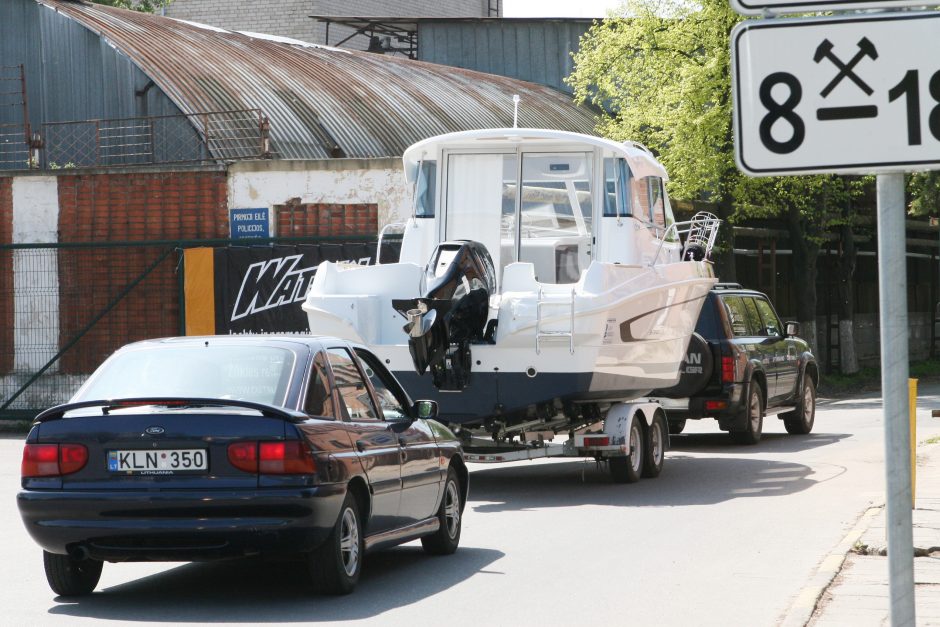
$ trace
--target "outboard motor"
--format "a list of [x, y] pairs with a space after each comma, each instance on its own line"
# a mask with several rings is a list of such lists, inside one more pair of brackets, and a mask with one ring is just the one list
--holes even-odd
[[438, 389], [459, 390], [468, 386], [471, 369], [470, 343], [483, 342], [488, 318], [489, 299], [496, 289], [495, 268], [489, 253], [481, 243], [468, 240], [442, 242], [437, 246], [425, 270], [421, 298], [392, 300], [393, 307], [409, 321], [402, 327], [409, 337], [409, 348], [417, 373], [422, 374], [430, 368], [434, 384]]

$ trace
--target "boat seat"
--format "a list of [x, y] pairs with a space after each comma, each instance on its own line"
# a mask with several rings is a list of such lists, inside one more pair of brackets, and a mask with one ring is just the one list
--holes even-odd
[[534, 269], [534, 265], [530, 262], [514, 262], [507, 265], [503, 270], [503, 276], [501, 290], [502, 293], [513, 292], [537, 292], [539, 288], [539, 284], [535, 278]]

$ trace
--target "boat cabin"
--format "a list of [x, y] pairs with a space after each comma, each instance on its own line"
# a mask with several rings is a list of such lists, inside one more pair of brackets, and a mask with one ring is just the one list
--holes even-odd
[[[469, 131], [439, 136], [414, 145], [404, 155], [406, 176], [414, 191], [414, 217], [404, 229], [401, 260], [424, 266], [438, 242], [465, 238], [483, 243], [493, 260], [500, 289], [503, 285], [503, 268], [514, 262], [531, 262], [535, 280], [543, 284], [575, 284], [593, 260], [642, 266], [678, 260], [681, 244], [669, 228], [675, 221], [664, 187], [666, 171], [644, 147], [630, 143], [619, 143], [601, 138], [560, 131], [512, 128]], [[660, 246], [665, 235], [669, 245]]]

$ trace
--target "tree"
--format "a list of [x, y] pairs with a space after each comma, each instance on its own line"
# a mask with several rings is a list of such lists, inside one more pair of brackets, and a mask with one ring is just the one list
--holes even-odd
[[[595, 24], [583, 38], [575, 58], [575, 70], [568, 79], [578, 102], [591, 102], [607, 112], [599, 118], [597, 132], [610, 138], [638, 140], [653, 149], [670, 174], [669, 193], [678, 199], [710, 201], [717, 204], [719, 216], [731, 223], [748, 218], [782, 217], [787, 221], [793, 250], [794, 271], [803, 279], [797, 282], [797, 317], [810, 344], [816, 347], [816, 259], [827, 230], [841, 219], [846, 196], [857, 191], [835, 176], [785, 177], [754, 179], [741, 174], [734, 162], [731, 89], [730, 32], [743, 18], [732, 10], [727, 0], [700, 0], [694, 4], [681, 0], [627, 0], [617, 15]], [[733, 259], [726, 258], [718, 264], [721, 278], [733, 279]], [[727, 239], [732, 229], [724, 229]]]

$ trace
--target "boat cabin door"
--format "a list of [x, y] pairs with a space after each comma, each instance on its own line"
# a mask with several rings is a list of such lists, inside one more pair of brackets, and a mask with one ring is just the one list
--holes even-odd
[[503, 267], [516, 261], [532, 263], [536, 279], [543, 283], [575, 283], [592, 260], [592, 174], [593, 152], [528, 152], [521, 151], [497, 153], [447, 153], [444, 239], [471, 239], [481, 242], [491, 254], [500, 287]]

